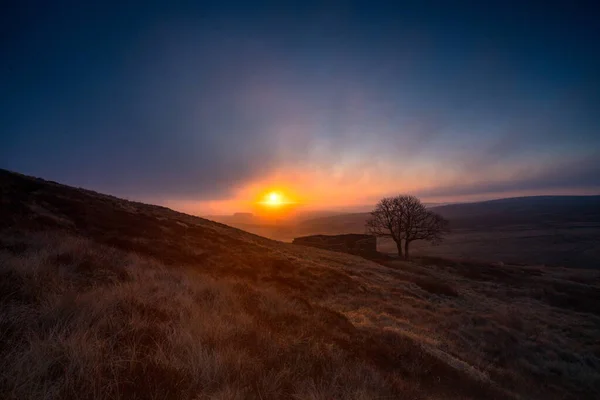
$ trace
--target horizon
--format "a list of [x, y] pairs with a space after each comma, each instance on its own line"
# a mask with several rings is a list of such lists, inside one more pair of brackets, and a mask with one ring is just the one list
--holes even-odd
[[[449, 205], [454, 205], [479, 203], [524, 198], [557, 197], [595, 197], [600, 196], [600, 191], [590, 191], [583, 193], [553, 193], [531, 194], [508, 195], [505, 197], [483, 196], [461, 200], [442, 202], [431, 202], [424, 200], [422, 203], [428, 207], [439, 207]], [[299, 204], [295, 214], [327, 213], [338, 214], [350, 214], [367, 213], [373, 210], [377, 203], [371, 204], [362, 204], [354, 206], [343, 206], [324, 208], [318, 208], [316, 207], [304, 208]], [[246, 208], [237, 209], [230, 212], [228, 210], [222, 213], [197, 213], [193, 207], [188, 209], [180, 204], [178, 208], [173, 209], [201, 217], [222, 217], [233, 216], [238, 213], [245, 214], [251, 214], [255, 217], [261, 216], [260, 208], [258, 213], [253, 213], [258, 210], [254, 204], [249, 203]], [[398, 193], [395, 195], [401, 195], [404, 193]], [[169, 205], [161, 204], [170, 208]]]
[[396, 5], [356, 2], [322, 5], [307, 2], [296, 8], [289, 5], [155, 2], [142, 8], [134, 2], [59, 5], [36, 1], [10, 3], [0, 19], [4, 28], [0, 49], [5, 56], [0, 71], [0, 86], [7, 95], [0, 99], [0, 167], [129, 199], [165, 206], [196, 215], [230, 215], [238, 211], [276, 215], [285, 208], [262, 200], [274, 192], [281, 202], [307, 212], [362, 209], [383, 197], [403, 193], [418, 195], [425, 203], [457, 203], [536, 195], [600, 195], [600, 78], [600, 54], [594, 50], [600, 35], [593, 4], [539, 5], [535, 2], [437, 5], [409, 1]]
[[[514, 196], [484, 199], [480, 200], [435, 203], [423, 202], [426, 207], [441, 207], [445, 206], [469, 204], [481, 203], [515, 199], [532, 198], [580, 197], [600, 197], [600, 192], [588, 194], [546, 194], [536, 195]], [[323, 209], [308, 209], [304, 210], [300, 209], [297, 212], [298, 215], [309, 214], [307, 215], [320, 213], [325, 214], [315, 218], [346, 214], [361, 214], [368, 213], [374, 209], [377, 204], [365, 204], [354, 207], [347, 207]], [[235, 214], [247, 214], [253, 217], [261, 217], [261, 214], [255, 214], [251, 211], [245, 211], [235, 211], [231, 213], [215, 214], [191, 214], [205, 218], [216, 217], [235, 217]]]
[[[254, 203], [250, 203], [251, 209], [234, 211], [230, 213], [201, 214], [189, 210], [173, 208], [168, 205], [148, 202], [145, 202], [141, 199], [122, 197], [123, 200], [136, 202], [140, 202], [144, 204], [161, 206], [174, 209], [173, 210], [208, 219], [212, 217], [234, 217], [238, 214], [245, 214], [245, 216], [267, 220], [276, 220], [281, 217], [280, 222], [289, 221], [293, 221], [295, 218], [306, 219], [308, 214], [308, 219], [319, 218], [325, 218], [331, 216], [349, 214], [362, 214], [370, 212], [375, 208], [376, 204], [364, 204], [352, 207], [351, 206], [324, 208], [302, 208], [302, 204], [293, 204], [296, 208], [293, 213], [284, 212], [282, 215], [274, 215], [271, 213], [266, 213]], [[533, 198], [581, 197], [600, 197], [600, 192], [586, 194], [541, 194], [501, 197], [496, 197], [472, 200], [451, 202], [422, 202], [427, 207], [439, 207], [457, 205], [482, 203], [516, 199]], [[99, 192], [93, 188], [73, 186], [63, 182], [57, 182], [42, 176], [27, 175], [17, 171], [12, 171], [0, 168], [0, 171], [21, 175], [35, 179], [40, 179], [49, 182], [67, 186], [76, 189], [90, 190], [98, 193], [113, 196], [119, 198], [116, 194]], [[256, 214], [252, 211], [258, 211]]]

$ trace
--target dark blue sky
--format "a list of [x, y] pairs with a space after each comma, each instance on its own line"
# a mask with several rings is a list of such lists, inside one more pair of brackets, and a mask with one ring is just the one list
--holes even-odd
[[370, 202], [380, 196], [407, 190], [427, 198], [494, 197], [516, 193], [600, 193], [600, 14], [592, 2], [399, 2], [394, 7], [371, 2], [125, 2], [7, 1], [0, 12], [0, 167], [121, 195], [157, 202], [189, 201], [214, 202], [239, 198], [250, 185], [286, 180], [298, 191], [315, 192], [339, 205]]

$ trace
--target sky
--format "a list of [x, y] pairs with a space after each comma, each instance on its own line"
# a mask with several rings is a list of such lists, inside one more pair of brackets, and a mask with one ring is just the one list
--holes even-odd
[[535, 2], [450, 2], [304, 1], [300, 2], [106, 1], [100, 2], [7, 0], [0, 16], [0, 168], [7, 169], [137, 200], [161, 204], [200, 215], [251, 210], [261, 196], [274, 189], [308, 209], [350, 209], [375, 203], [380, 197], [408, 192], [428, 201], [449, 202], [538, 194], [600, 194], [600, 13], [593, 1]]

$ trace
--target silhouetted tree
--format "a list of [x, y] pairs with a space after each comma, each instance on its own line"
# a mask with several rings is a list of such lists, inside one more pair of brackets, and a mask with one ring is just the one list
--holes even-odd
[[427, 209], [418, 198], [411, 196], [401, 196], [383, 198], [371, 213], [366, 223], [366, 228], [369, 233], [379, 237], [390, 237], [396, 244], [399, 256], [408, 259], [410, 243], [417, 240], [424, 240], [435, 243], [440, 242], [447, 231], [448, 221], [438, 214]]

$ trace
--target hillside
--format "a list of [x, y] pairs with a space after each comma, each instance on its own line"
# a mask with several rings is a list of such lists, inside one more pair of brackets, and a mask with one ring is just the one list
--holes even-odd
[[160, 207], [138, 203], [0, 170], [0, 398], [11, 399], [126, 399], [387, 399], [591, 399], [600, 397], [600, 272], [589, 270], [487, 264], [428, 258], [416, 262], [386, 261], [384, 265], [354, 256], [274, 241], [227, 226]]
[[537, 224], [551, 226], [555, 224], [572, 223], [584, 223], [600, 227], [600, 196], [530, 196], [486, 201], [471, 203], [454, 204], [431, 208], [451, 221], [455, 229], [465, 229], [503, 227], [511, 225]]

